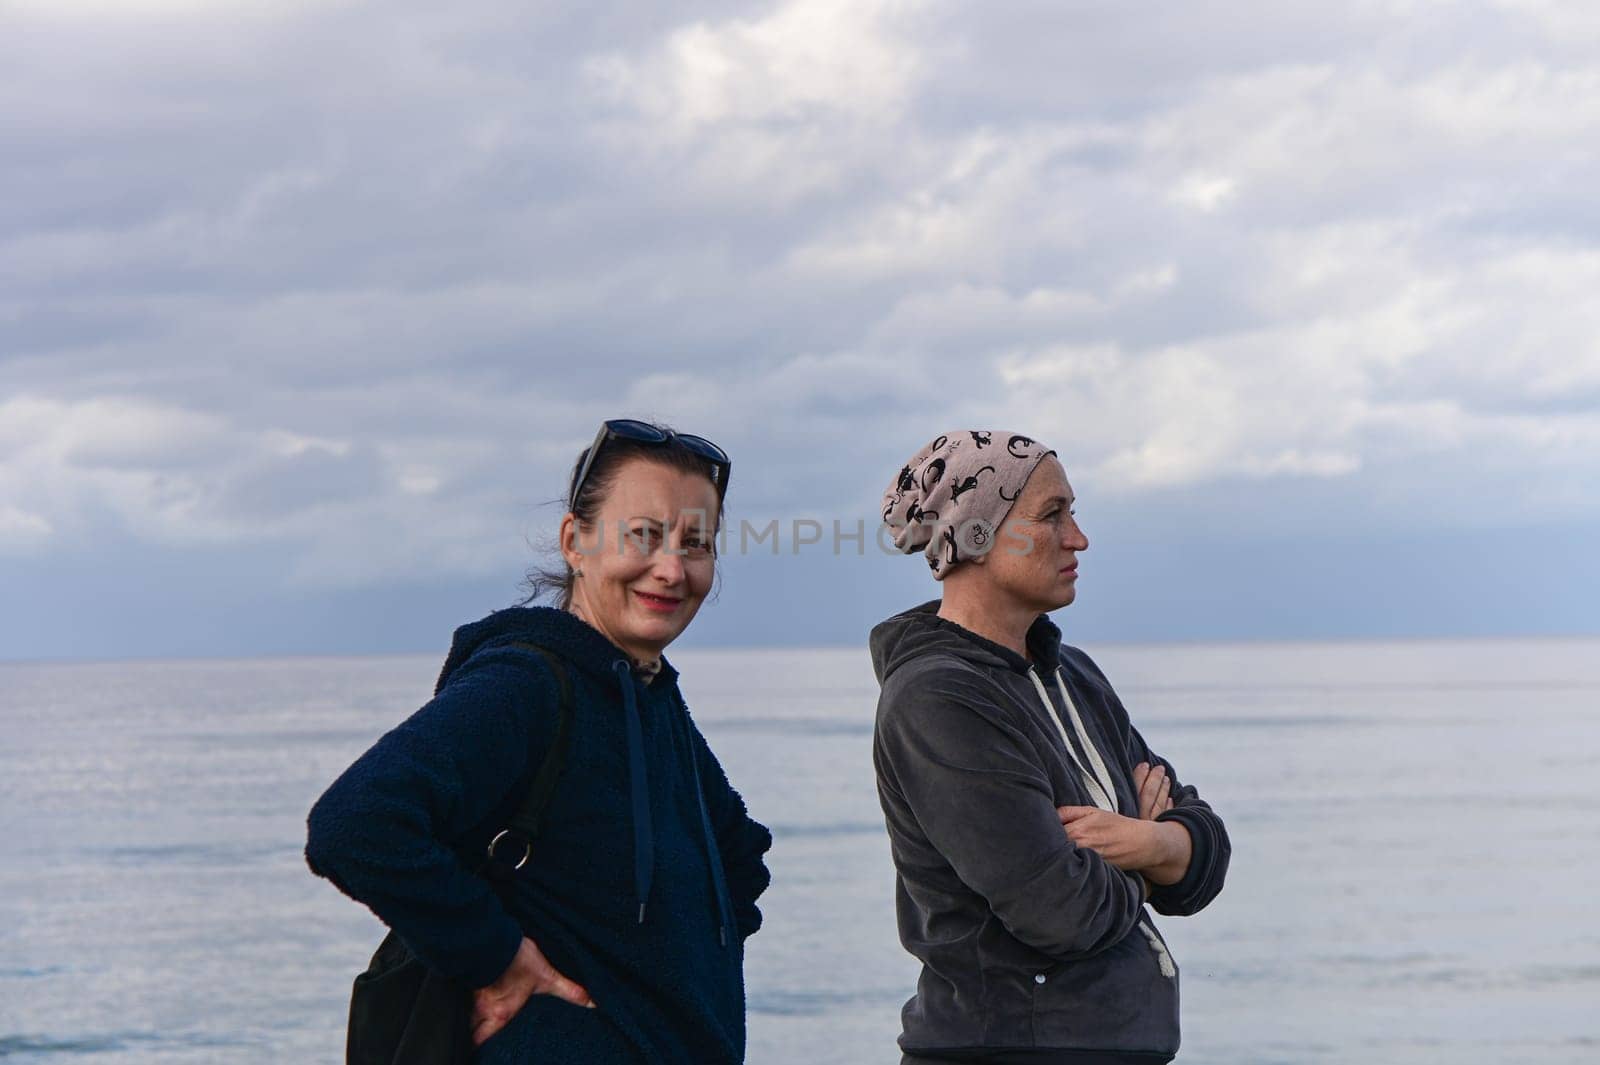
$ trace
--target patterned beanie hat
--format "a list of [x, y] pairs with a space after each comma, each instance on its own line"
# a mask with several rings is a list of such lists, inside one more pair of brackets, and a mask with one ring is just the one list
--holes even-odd
[[923, 549], [935, 579], [942, 580], [954, 564], [992, 551], [1000, 526], [1040, 460], [1054, 452], [1025, 435], [1007, 431], [952, 431], [940, 435], [910, 458], [883, 495], [882, 517], [893, 533], [895, 546], [904, 554]]

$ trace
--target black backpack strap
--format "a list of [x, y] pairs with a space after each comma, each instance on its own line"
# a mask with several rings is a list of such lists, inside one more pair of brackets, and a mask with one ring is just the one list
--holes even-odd
[[559, 712], [556, 736], [522, 802], [505, 827], [492, 838], [487, 849], [489, 870], [504, 875], [524, 866], [531, 856], [533, 842], [539, 834], [543, 815], [553, 794], [563, 767], [572, 729], [573, 709], [573, 692], [569, 674], [558, 656], [544, 647], [529, 643], [516, 643], [511, 645], [536, 652], [545, 659], [560, 688]]

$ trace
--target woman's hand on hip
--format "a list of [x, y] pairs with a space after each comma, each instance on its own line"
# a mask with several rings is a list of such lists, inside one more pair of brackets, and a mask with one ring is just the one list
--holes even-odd
[[533, 995], [550, 994], [578, 1006], [593, 1008], [594, 1004], [587, 991], [554, 968], [530, 938], [524, 937], [510, 965], [493, 984], [474, 990], [470, 1026], [474, 1046], [481, 1045], [507, 1024]]

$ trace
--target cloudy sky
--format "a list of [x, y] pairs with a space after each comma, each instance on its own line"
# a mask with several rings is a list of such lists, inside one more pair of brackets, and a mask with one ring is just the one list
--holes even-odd
[[[1080, 642], [1600, 632], [1600, 92], [1600, 7], [1578, 0], [1352, 0], [1348, 3], [936, 2], [897, 0], [552, 5], [183, 0], [0, 0], [0, 658], [438, 650], [455, 624], [515, 599], [520, 575], [559, 516], [564, 472], [604, 416], [651, 416], [720, 441], [734, 457], [733, 520], [873, 521], [880, 492], [904, 459], [941, 429], [1020, 429], [1060, 450], [1090, 539], [1077, 603], [1059, 619]], [[735, 555], [689, 639], [698, 643], [856, 644], [874, 620], [937, 591], [919, 562], [828, 542], [794, 551]]]

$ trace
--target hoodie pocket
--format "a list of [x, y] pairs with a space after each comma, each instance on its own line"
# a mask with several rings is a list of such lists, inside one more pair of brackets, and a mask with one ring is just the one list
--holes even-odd
[[[1178, 992], [1177, 969], [1158, 934], [1142, 916], [1136, 927], [1112, 948], [1088, 958], [1062, 963], [1031, 976], [1033, 995], [1032, 1023], [1034, 1046], [1093, 1047], [1134, 1052], [1175, 1053], [1178, 1043]], [[1151, 935], [1162, 949], [1158, 952], [1152, 942]]]

